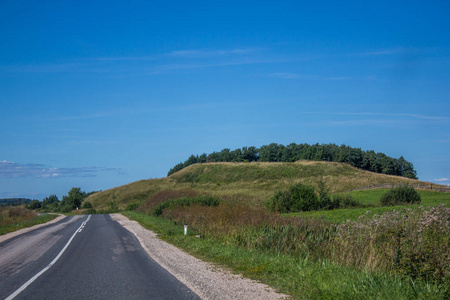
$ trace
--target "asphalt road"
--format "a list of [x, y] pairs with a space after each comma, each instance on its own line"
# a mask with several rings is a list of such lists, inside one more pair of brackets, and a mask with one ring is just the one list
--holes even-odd
[[112, 220], [109, 215], [93, 215], [89, 216], [74, 216], [68, 217], [61, 221], [26, 233], [0, 243], [0, 299], [6, 299], [12, 295], [16, 299], [199, 299], [199, 297], [148, 256], [135, 237], [118, 223]]

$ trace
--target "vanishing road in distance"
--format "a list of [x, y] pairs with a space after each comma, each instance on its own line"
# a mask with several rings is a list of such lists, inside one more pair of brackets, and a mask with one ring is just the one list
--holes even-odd
[[0, 243], [0, 299], [188, 299], [199, 299], [198, 296], [150, 258], [134, 236], [117, 222], [113, 221], [109, 215], [69, 216], [60, 221], [28, 232]]

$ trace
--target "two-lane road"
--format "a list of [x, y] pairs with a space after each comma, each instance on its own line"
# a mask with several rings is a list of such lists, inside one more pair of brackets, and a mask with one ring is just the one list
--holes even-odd
[[6, 299], [12, 295], [17, 299], [200, 299], [197, 295], [185, 286], [148, 256], [134, 236], [108, 215], [94, 215], [90, 216], [76, 216], [68, 217], [59, 222], [37, 229], [0, 243], [0, 299]]

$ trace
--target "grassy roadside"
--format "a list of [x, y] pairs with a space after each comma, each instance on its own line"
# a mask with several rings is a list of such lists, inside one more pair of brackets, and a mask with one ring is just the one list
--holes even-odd
[[25, 228], [31, 227], [36, 225], [48, 222], [58, 217], [58, 215], [48, 214], [49, 215], [45, 215], [37, 216], [30, 220], [19, 221], [19, 222], [0, 226], [0, 235], [2, 235], [19, 230]]
[[431, 299], [444, 299], [445, 295], [436, 286], [418, 281], [414, 282], [406, 279], [381, 273], [359, 271], [354, 269], [337, 265], [327, 261], [313, 261], [307, 258], [280, 253], [274, 254], [266, 251], [250, 250], [235, 246], [213, 238], [204, 238], [200, 239], [195, 237], [196, 233], [190, 230], [188, 236], [183, 236], [183, 227], [167, 220], [135, 212], [122, 213], [131, 219], [138, 221], [141, 225], [158, 233], [162, 239], [204, 260], [226, 266], [237, 272], [241, 273], [250, 278], [258, 280], [267, 284], [281, 292], [292, 295], [296, 299]]

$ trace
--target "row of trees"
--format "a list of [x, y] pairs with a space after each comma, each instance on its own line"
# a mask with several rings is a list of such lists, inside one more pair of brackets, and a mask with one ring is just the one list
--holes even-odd
[[88, 202], [84, 202], [86, 197], [93, 193], [86, 193], [79, 188], [74, 186], [68, 193], [68, 195], [63, 196], [61, 202], [56, 195], [51, 195], [48, 197], [44, 198], [42, 202], [37, 200], [33, 200], [28, 206], [29, 209], [42, 209], [47, 211], [58, 212], [69, 212], [75, 209], [83, 207], [84, 208], [93, 208]]
[[32, 201], [31, 199], [25, 198], [6, 198], [4, 199], [0, 199], [0, 206], [12, 206], [27, 205], [31, 203]]
[[231, 150], [227, 148], [219, 152], [214, 152], [210, 154], [192, 155], [183, 163], [179, 163], [168, 172], [168, 176], [190, 165], [197, 163], [220, 162], [293, 162], [299, 160], [307, 160], [337, 162], [341, 162], [348, 163], [358, 168], [378, 173], [401, 176], [414, 179], [417, 179], [417, 173], [412, 163], [401, 157], [397, 159], [390, 157], [383, 153], [377, 153], [372, 150], [368, 151], [364, 151], [359, 148], [354, 148], [344, 145], [339, 146], [335, 144], [317, 144], [313, 145], [305, 144], [297, 144], [293, 143], [286, 146], [279, 144], [273, 143], [257, 148], [252, 146], [239, 149]]

